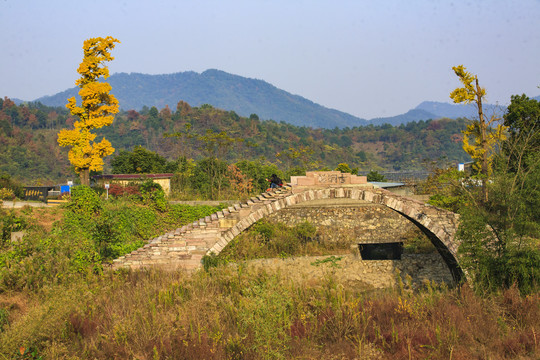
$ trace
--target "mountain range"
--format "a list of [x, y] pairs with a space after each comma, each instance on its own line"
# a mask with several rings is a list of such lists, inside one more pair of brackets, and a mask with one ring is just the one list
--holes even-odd
[[[294, 95], [278, 88], [262, 80], [243, 77], [210, 68], [200, 74], [192, 71], [161, 75], [152, 75], [136, 73], [115, 73], [106, 80], [112, 87], [112, 92], [118, 99], [122, 110], [139, 110], [146, 106], [160, 109], [167, 106], [174, 111], [178, 102], [182, 100], [193, 106], [208, 104], [218, 108], [235, 111], [239, 115], [247, 117], [256, 113], [260, 119], [282, 121], [298, 126], [318, 128], [339, 128], [386, 124], [397, 125], [414, 121], [443, 118], [473, 118], [476, 112], [474, 105], [463, 105], [426, 101], [404, 114], [392, 117], [376, 118], [369, 120], [363, 119], [338, 110], [327, 108], [298, 95]], [[46, 96], [33, 100], [49, 106], [64, 106], [70, 97], [77, 96], [78, 88], [74, 87], [51, 96]], [[486, 104], [484, 109], [487, 114], [495, 113], [502, 114], [506, 108]]]

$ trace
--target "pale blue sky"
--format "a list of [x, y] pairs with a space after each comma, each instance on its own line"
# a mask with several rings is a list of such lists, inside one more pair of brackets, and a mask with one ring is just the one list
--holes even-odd
[[247, 77], [261, 79], [291, 93], [300, 95], [319, 104], [365, 118], [391, 116], [403, 113], [425, 100], [451, 102], [447, 95], [459, 84], [450, 67], [462, 64], [479, 76], [480, 84], [487, 88], [488, 102], [506, 105], [512, 94], [540, 95], [540, 0], [474, 0], [468, 1], [388, 0], [382, 1], [324, 0], [93, 0], [80, 1], [46, 0], [0, 0], [0, 32], [2, 39], [0, 62], [0, 95], [28, 100], [57, 93], [73, 86], [78, 76], [76, 70], [82, 59], [82, 43], [86, 38], [111, 35], [122, 41], [113, 52], [115, 60], [109, 64], [110, 72], [161, 74], [189, 71], [200, 72], [212, 68]]

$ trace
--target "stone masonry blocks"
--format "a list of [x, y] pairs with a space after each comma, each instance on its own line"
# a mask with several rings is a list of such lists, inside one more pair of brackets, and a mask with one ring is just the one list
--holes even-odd
[[205, 255], [209, 255], [208, 256], [212, 254], [217, 255], [219, 255], [223, 249], [219, 244], [215, 244], [214, 247], [213, 247], [209, 249], [208, 250]]
[[280, 208], [284, 208], [288, 206], [287, 205], [285, 199], [281, 198], [283, 199], [279, 199], [278, 202], [280, 206]]
[[459, 220], [459, 215], [414, 200], [397, 195], [385, 190], [337, 186], [333, 185], [328, 187], [304, 188], [286, 187], [270, 193], [263, 193], [256, 197], [251, 198], [248, 203], [235, 204], [225, 209], [168, 233], [150, 240], [144, 247], [113, 261], [113, 268], [126, 267], [138, 268], [151, 265], [167, 268], [184, 268], [189, 269], [201, 267], [200, 260], [204, 254], [212, 250], [216, 253], [221, 252], [229, 242], [254, 223], [264, 217], [294, 205], [315, 200], [335, 198], [349, 198], [384, 205], [414, 219], [428, 229], [441, 240], [451, 254], [455, 257], [459, 245], [454, 238]]
[[259, 211], [257, 211], [253, 213], [252, 213], [251, 217], [252, 216], [254, 221], [253, 222], [259, 221], [263, 216]]
[[222, 235], [222, 237], [227, 243], [231, 241], [234, 237], [234, 236], [230, 230], [226, 232]]
[[266, 207], [262, 207], [258, 209], [257, 212], [261, 217], [261, 218], [267, 215], [268, 215], [268, 211]]
[[403, 210], [404, 203], [403, 202], [396, 199], [394, 199], [394, 202], [395, 204], [393, 208], [394, 209], [397, 211], [402, 212]]
[[239, 229], [238, 224], [237, 224], [231, 228], [231, 232], [233, 235], [233, 237], [235, 237], [240, 234], [241, 231]]
[[371, 202], [373, 198], [374, 194], [371, 192], [369, 192], [365, 191], [364, 194], [364, 200], [367, 201]]
[[215, 250], [214, 252], [216, 255], [220, 253], [223, 249], [225, 246], [218, 242], [219, 243], [217, 243], [210, 249], [214, 249]]
[[350, 194], [350, 198], [353, 199], [358, 200], [360, 197], [360, 191], [357, 189], [352, 189]]
[[429, 229], [431, 227], [432, 221], [430, 217], [426, 216], [420, 220], [420, 223], [424, 226]]
[[326, 199], [330, 198], [330, 189], [320, 189], [322, 190], [317, 190], [317, 199]]
[[286, 205], [289, 206], [293, 205], [295, 204], [294, 199], [294, 197], [293, 196], [289, 196], [285, 198]]

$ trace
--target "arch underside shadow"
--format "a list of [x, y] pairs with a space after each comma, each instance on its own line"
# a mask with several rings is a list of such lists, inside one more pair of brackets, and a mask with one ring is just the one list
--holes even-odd
[[464, 278], [464, 274], [455, 257], [438, 237], [431, 231], [423, 225], [414, 219], [398, 211], [394, 210], [395, 211], [407, 219], [420, 229], [428, 238], [437, 250], [440, 255], [448, 267], [451, 273], [453, 278], [456, 283], [460, 283]]

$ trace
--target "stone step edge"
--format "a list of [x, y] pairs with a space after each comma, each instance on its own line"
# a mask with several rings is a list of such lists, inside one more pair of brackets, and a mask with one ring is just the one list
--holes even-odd
[[[180, 240], [185, 233], [196, 228], [206, 227], [210, 223], [217, 223], [220, 218], [225, 218], [226, 214], [223, 213], [223, 209], [195, 221], [182, 227], [170, 232], [151, 239], [142, 247], [112, 261], [123, 259], [127, 255], [137, 255], [142, 253], [146, 253], [148, 249], [156, 247], [165, 242], [170, 238], [176, 240]], [[257, 196], [255, 196], [244, 202], [239, 202], [228, 207], [229, 215], [241, 209], [249, 208], [256, 203], [263, 201], [272, 200], [276, 201], [285, 196], [274, 196], [277, 195], [289, 195], [289, 191], [292, 186], [286, 185], [281, 188], [272, 189], [272, 190], [264, 192]], [[265, 194], [270, 197], [264, 197]], [[222, 216], [220, 217], [219, 212]]]

